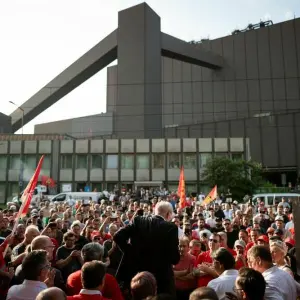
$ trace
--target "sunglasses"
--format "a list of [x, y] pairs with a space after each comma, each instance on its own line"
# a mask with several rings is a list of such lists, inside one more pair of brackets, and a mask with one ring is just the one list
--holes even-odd
[[219, 240], [215, 239], [209, 239], [209, 241], [215, 243], [219, 243]]

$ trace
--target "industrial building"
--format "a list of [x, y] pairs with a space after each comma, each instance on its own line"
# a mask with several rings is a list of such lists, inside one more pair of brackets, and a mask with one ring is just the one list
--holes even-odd
[[[117, 65], [107, 68], [107, 112], [102, 114], [36, 125], [35, 134], [52, 134], [67, 135], [75, 139], [91, 139], [85, 142], [90, 145], [96, 139], [130, 140], [141, 139], [195, 139], [223, 139], [234, 138], [249, 139], [251, 158], [261, 163], [269, 172], [268, 178], [279, 185], [289, 182], [295, 183], [300, 173], [300, 45], [300, 18], [277, 24], [270, 22], [248, 26], [247, 30], [233, 32], [231, 35], [213, 40], [205, 40], [195, 43], [180, 40], [161, 31], [161, 19], [145, 2], [119, 12], [117, 29], [111, 33], [23, 104], [24, 125], [96, 73], [117, 59]], [[17, 131], [22, 125], [20, 111], [16, 110], [11, 114], [13, 132]]]

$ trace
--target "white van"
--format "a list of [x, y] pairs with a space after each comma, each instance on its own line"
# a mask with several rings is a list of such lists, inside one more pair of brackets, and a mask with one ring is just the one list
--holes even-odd
[[266, 194], [255, 194], [252, 198], [252, 200], [253, 204], [257, 204], [257, 200], [260, 199], [264, 201], [265, 205], [265, 207], [274, 206], [275, 206], [275, 203], [277, 203], [281, 202], [281, 198], [285, 198], [287, 202], [288, 199], [291, 199], [292, 201], [296, 199], [300, 199], [300, 194], [294, 193], [272, 193], [274, 194], [268, 193], [264, 193]]
[[89, 203], [88, 202], [90, 198], [95, 202], [98, 202], [98, 200], [101, 196], [102, 198], [102, 193], [94, 192], [65, 192], [56, 195], [49, 200], [52, 202], [56, 202], [56, 201], [60, 202], [72, 199], [73, 200], [77, 201], [78, 200], [82, 200], [84, 204], [85, 203]]

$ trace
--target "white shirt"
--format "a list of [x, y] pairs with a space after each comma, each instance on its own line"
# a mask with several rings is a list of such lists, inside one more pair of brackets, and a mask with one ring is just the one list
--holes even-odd
[[38, 294], [42, 291], [46, 289], [47, 289], [47, 285], [43, 282], [37, 281], [28, 280], [24, 280], [24, 282], [23, 283], [19, 285], [15, 285], [10, 288], [7, 295], [7, 300], [35, 300]]
[[267, 284], [265, 294], [265, 300], [292, 300], [297, 299], [297, 295], [296, 286], [295, 282], [291, 275], [284, 271], [279, 269], [276, 265], [263, 272], [262, 274], [264, 277]]
[[99, 290], [95, 290], [81, 289], [80, 294], [91, 295], [98, 295], [102, 296], [101, 292]]
[[207, 229], [199, 230], [200, 229], [195, 229], [194, 232], [196, 232], [198, 236], [199, 240], [201, 236], [203, 233], [206, 233], [208, 238], [210, 237], [211, 233], [212, 232]]
[[179, 227], [178, 228], [178, 237], [180, 240], [183, 236], [184, 238], [184, 233], [182, 229]]
[[230, 269], [232, 270], [227, 270], [222, 273], [219, 277], [210, 281], [207, 286], [213, 289], [214, 289], [218, 296], [218, 300], [225, 300], [226, 298], [226, 292], [230, 292], [233, 293], [233, 289], [235, 284], [235, 281], [238, 276], [238, 271], [234, 269]]
[[223, 210], [225, 217], [225, 219], [230, 219], [231, 221], [232, 217], [232, 210], [228, 210], [227, 212], [227, 210]]
[[214, 218], [210, 217], [206, 219], [206, 224], [207, 224], [212, 228], [214, 228], [216, 225], [215, 216]]
[[294, 223], [292, 219], [291, 221], [287, 222], [285, 226], [285, 230], [289, 231], [289, 230], [294, 228]]

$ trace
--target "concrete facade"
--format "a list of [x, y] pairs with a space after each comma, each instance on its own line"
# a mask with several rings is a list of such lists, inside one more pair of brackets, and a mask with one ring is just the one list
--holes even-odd
[[54, 193], [60, 192], [62, 184], [71, 183], [74, 191], [84, 187], [87, 182], [92, 188], [113, 190], [114, 186], [131, 188], [135, 185], [150, 186], [154, 183], [165, 186], [172, 190], [177, 190], [180, 166], [184, 165], [187, 188], [189, 192], [205, 191], [209, 189], [205, 184], [201, 176], [208, 158], [217, 155], [227, 156], [233, 159], [240, 158], [248, 159], [250, 155], [249, 150], [249, 139], [237, 138], [196, 138], [144, 139], [100, 139], [90, 140], [86, 139], [70, 140], [62, 139], [46, 140], [42, 139], [19, 141], [3, 141], [0, 146], [0, 203], [11, 199], [18, 191], [18, 182], [20, 170], [20, 154], [22, 150], [24, 162], [24, 179], [25, 183], [29, 181], [41, 155], [45, 155], [41, 175], [51, 176], [57, 183], [57, 188]]

